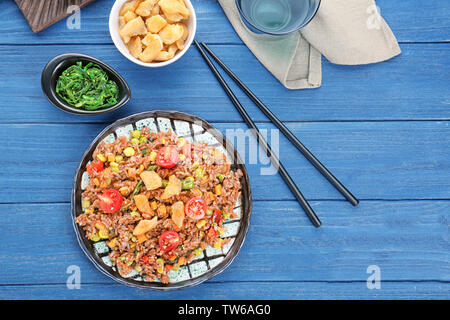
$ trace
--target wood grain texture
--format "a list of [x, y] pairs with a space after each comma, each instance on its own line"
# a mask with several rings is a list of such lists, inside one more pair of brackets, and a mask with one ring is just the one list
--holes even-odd
[[[64, 23], [58, 23], [39, 33], [39, 38], [34, 37], [22, 23], [23, 17], [13, 2], [9, 1], [0, 1], [0, 18], [2, 22], [2, 32], [0, 43], [16, 44], [21, 43], [87, 43], [93, 44], [102, 43], [112, 43], [109, 33], [108, 26], [109, 13], [114, 0], [98, 0], [86, 7], [81, 12], [82, 25], [80, 30], [68, 30]], [[437, 42], [450, 41], [450, 2], [446, 0], [425, 1], [421, 0], [394, 1], [389, 0], [376, 0], [382, 15], [389, 25], [400, 42]], [[216, 0], [191, 0], [196, 11], [198, 21], [197, 40], [212, 43], [242, 43], [234, 31]]]
[[281, 299], [290, 300], [355, 299], [374, 300], [391, 299], [414, 300], [433, 299], [448, 300], [450, 287], [449, 283], [421, 282], [383, 282], [380, 290], [368, 290], [365, 282], [288, 282], [230, 282], [226, 283], [220, 282], [207, 282], [198, 287], [183, 290], [176, 292], [161, 293], [136, 289], [115, 284], [82, 284], [80, 290], [68, 290], [65, 284], [50, 284], [14, 286], [6, 285], [1, 287], [0, 298], [15, 299], [43, 299], [47, 300], [60, 299], [89, 300], [164, 300], [168, 299], [175, 300], [184, 300], [188, 299], [209, 300], [213, 299], [228, 300], [234, 299], [239, 300], [264, 300], [271, 299], [276, 300]]
[[81, 8], [96, 0], [60, 0], [56, 1], [52, 0], [14, 0], [22, 12], [29, 24], [32, 30], [36, 33], [41, 31], [49, 26], [66, 17], [72, 13], [67, 11], [70, 6], [74, 5]]
[[[118, 118], [150, 109], [174, 109], [195, 114], [210, 121], [243, 121], [195, 48], [191, 48], [182, 59], [165, 68], [148, 69], [129, 62], [112, 45], [53, 45], [49, 46], [0, 46], [0, 54], [5, 65], [14, 65], [14, 74], [7, 68], [0, 68], [0, 95], [5, 106], [9, 105], [15, 108], [4, 108], [0, 122], [102, 122], [106, 124]], [[277, 116], [284, 121], [347, 121], [416, 120], [450, 120], [450, 88], [449, 84], [450, 64], [450, 46], [446, 44], [404, 44], [402, 48], [403, 54], [387, 62], [366, 66], [337, 66], [324, 61], [323, 70], [324, 78], [322, 88], [311, 90], [288, 90], [281, 85], [254, 57], [246, 47], [239, 45], [215, 45], [211, 47]], [[46, 100], [39, 85], [42, 70], [47, 62], [56, 55], [67, 52], [79, 52], [97, 57], [117, 69], [128, 82], [132, 90], [132, 98], [125, 107], [115, 112], [100, 116], [80, 117], [67, 114], [55, 108]], [[268, 120], [234, 83], [229, 83], [256, 122]], [[33, 52], [32, 63], [29, 54]]]
[[[198, 40], [208, 42], [216, 52], [350, 190], [364, 200], [354, 209], [282, 136], [280, 140], [281, 159], [324, 223], [320, 229], [313, 228], [279, 176], [260, 175], [261, 164], [248, 165], [253, 194], [254, 206], [249, 233], [239, 256], [227, 270], [200, 286], [177, 292], [163, 293], [134, 289], [116, 284], [96, 270], [79, 248], [71, 226], [69, 201], [75, 169], [90, 141], [108, 124], [124, 116], [150, 109], [174, 109], [196, 114], [210, 121], [221, 130], [246, 128], [196, 50], [192, 48], [183, 59], [166, 68], [151, 70], [139, 67], [126, 60], [113, 46], [108, 29], [108, 17], [113, 0], [98, 0], [81, 11], [81, 30], [68, 30], [63, 22], [57, 23], [36, 35], [31, 32], [18, 7], [11, 1], [0, 1], [1, 34], [0, 39], [0, 105], [1, 167], [0, 190], [0, 266], [0, 299], [250, 299], [450, 299], [449, 215], [450, 211], [450, 53], [450, 2], [446, 0], [377, 1], [382, 14], [401, 43], [402, 55], [384, 63], [366, 66], [343, 67], [323, 62], [324, 85], [318, 90], [292, 91], [284, 89], [261, 65], [243, 45], [229, 24], [216, 1], [192, 0], [198, 15]], [[132, 100], [125, 108], [107, 115], [96, 117], [81, 117], [68, 115], [52, 107], [43, 96], [40, 87], [40, 73], [46, 62], [58, 53], [79, 52], [95, 56], [112, 65], [127, 79], [133, 90]], [[81, 290], [68, 290], [66, 268], [77, 264], [83, 273]], [[371, 263], [381, 267], [381, 290], [368, 290], [366, 269]], [[252, 117], [263, 130], [274, 128], [250, 101], [237, 91]]]
[[[369, 265], [380, 266], [382, 281], [425, 281], [450, 282], [448, 225], [448, 214], [450, 210], [450, 201], [364, 201], [356, 208], [349, 210], [349, 205], [343, 201], [314, 201], [310, 204], [319, 213], [324, 225], [318, 229], [313, 228], [295, 201], [255, 201], [250, 228], [242, 250], [229, 268], [209, 281], [214, 282], [298, 282], [365, 281], [368, 277], [366, 270]], [[9, 245], [1, 247], [2, 269], [0, 280], [1, 285], [28, 284], [63, 284], [67, 278], [66, 270], [69, 265], [78, 265], [82, 271], [82, 283], [115, 283], [110, 279], [97, 271], [78, 246], [71, 224], [70, 204], [28, 204], [0, 205], [1, 214], [2, 238]]]
[[[288, 123], [289, 129], [300, 138], [309, 149], [360, 199], [450, 199], [450, 129], [449, 122], [409, 122], [346, 122]], [[10, 124], [0, 125], [0, 133], [4, 156], [0, 158], [0, 163], [3, 173], [0, 183], [0, 203], [35, 202], [55, 202], [68, 201], [73, 181], [74, 172], [85, 150], [97, 134], [104, 128], [104, 124], [76, 124]], [[328, 199], [339, 200], [343, 198], [287, 140], [280, 137], [280, 158], [304, 194], [309, 199]], [[237, 147], [245, 161], [249, 174], [254, 200], [293, 200], [293, 197], [279, 175], [261, 175], [261, 169], [268, 167], [267, 158], [262, 157], [256, 164], [249, 163], [249, 140], [245, 140], [245, 148]], [[247, 129], [244, 123], [215, 123], [216, 127], [224, 133], [228, 130]], [[276, 127], [262, 122], [259, 128], [270, 130]], [[26, 185], [33, 185], [33, 192], [29, 192]]]

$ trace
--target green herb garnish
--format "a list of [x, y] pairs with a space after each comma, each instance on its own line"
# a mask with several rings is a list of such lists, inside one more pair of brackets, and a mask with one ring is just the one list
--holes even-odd
[[116, 82], [109, 80], [107, 73], [99, 66], [91, 62], [82, 68], [82, 62], [79, 61], [65, 70], [58, 79], [56, 86], [56, 91], [60, 98], [61, 98], [71, 105], [77, 108], [83, 108], [87, 110], [95, 110], [111, 106], [117, 104], [118, 95], [119, 91]]

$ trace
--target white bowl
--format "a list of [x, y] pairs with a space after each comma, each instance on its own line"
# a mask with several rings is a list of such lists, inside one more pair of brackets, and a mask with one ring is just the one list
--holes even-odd
[[111, 37], [116, 47], [126, 58], [135, 63], [145, 67], [162, 67], [170, 64], [176, 61], [182, 57], [189, 48], [193, 42], [196, 31], [196, 24], [197, 24], [195, 11], [190, 0], [184, 0], [187, 8], [190, 12], [190, 16], [187, 22], [187, 26], [189, 31], [189, 35], [185, 42], [185, 46], [182, 50], [177, 52], [174, 57], [166, 61], [146, 63], [136, 58], [130, 54], [128, 49], [119, 34], [119, 13], [121, 8], [123, 4], [130, 0], [116, 0], [111, 10], [109, 18], [109, 29]]

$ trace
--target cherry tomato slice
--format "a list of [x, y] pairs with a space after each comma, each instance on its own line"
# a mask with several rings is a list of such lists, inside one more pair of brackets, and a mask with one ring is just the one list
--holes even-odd
[[212, 227], [210, 227], [207, 232], [207, 236], [210, 238], [213, 238], [217, 236], [217, 231]]
[[191, 219], [198, 220], [202, 219], [205, 215], [207, 209], [207, 205], [205, 201], [202, 198], [198, 197], [193, 197], [186, 203], [185, 207], [185, 211], [186, 215], [190, 217]]
[[141, 257], [142, 262], [146, 264], [150, 263], [149, 262], [149, 257], [145, 255]]
[[118, 191], [114, 189], [107, 189], [101, 194], [97, 195], [97, 196], [100, 201], [100, 208], [106, 213], [114, 213], [118, 211], [121, 207], [123, 200], [123, 198], [119, 191]]
[[178, 162], [179, 158], [177, 149], [174, 147], [168, 146], [160, 149], [157, 154], [156, 161], [157, 165], [158, 165], [165, 168], [171, 168], [175, 166]]
[[168, 252], [176, 248], [181, 243], [180, 238], [177, 232], [170, 230], [162, 233], [159, 238], [159, 245], [162, 251], [167, 252]]
[[91, 163], [86, 166], [86, 169], [90, 177], [91, 175], [92, 177], [93, 172], [99, 172], [103, 171], [104, 167], [104, 165], [102, 161], [98, 160], [93, 160], [95, 161], [91, 161]]
[[215, 208], [214, 213], [212, 217], [212, 221], [218, 223], [221, 221], [222, 217], [222, 212], [220, 210], [216, 209]]

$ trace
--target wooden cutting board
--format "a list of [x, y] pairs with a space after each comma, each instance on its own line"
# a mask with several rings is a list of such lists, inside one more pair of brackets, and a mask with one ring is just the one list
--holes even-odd
[[36, 33], [71, 14], [71, 12], [67, 13], [67, 8], [72, 5], [78, 5], [80, 8], [96, 0], [14, 0], [22, 12], [29, 24], [32, 30]]

